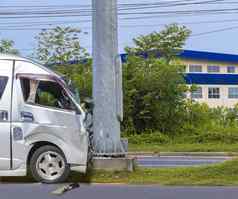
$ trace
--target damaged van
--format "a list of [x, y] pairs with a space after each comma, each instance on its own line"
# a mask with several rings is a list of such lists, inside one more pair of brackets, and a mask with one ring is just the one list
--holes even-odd
[[35, 63], [30, 60], [16, 56], [0, 54], [0, 176], [25, 176], [28, 170], [36, 180], [46, 183], [52, 183], [61, 182], [65, 180], [71, 170], [82, 172], [86, 172], [88, 147], [88, 135], [84, 125], [85, 113], [79, 104], [74, 94], [61, 76], [41, 65]]

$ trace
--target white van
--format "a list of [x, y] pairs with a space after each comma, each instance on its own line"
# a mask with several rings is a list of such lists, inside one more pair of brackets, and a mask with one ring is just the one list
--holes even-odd
[[88, 147], [88, 135], [84, 125], [85, 114], [65, 82], [59, 75], [48, 69], [27, 59], [16, 56], [0, 54], [0, 176], [23, 176], [27, 174], [28, 167], [33, 177], [38, 181], [46, 183], [52, 183], [61, 182], [65, 180], [71, 170], [82, 172], [86, 172]]

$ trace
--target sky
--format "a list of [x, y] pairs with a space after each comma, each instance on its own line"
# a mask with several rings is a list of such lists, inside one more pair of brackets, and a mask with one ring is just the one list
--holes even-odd
[[[121, 54], [124, 51], [124, 47], [133, 45], [132, 39], [141, 35], [148, 34], [154, 31], [159, 31], [163, 29], [165, 24], [176, 23], [187, 26], [192, 32], [192, 36], [188, 39], [184, 48], [190, 50], [209, 51], [223, 53], [238, 54], [238, 42], [237, 38], [238, 34], [238, 10], [238, 0], [216, 0], [223, 3], [212, 4], [181, 6], [160, 7], [137, 10], [123, 11], [132, 13], [129, 16], [119, 15], [119, 50]], [[8, 11], [15, 8], [12, 6], [21, 6], [23, 10], [27, 10], [27, 6], [39, 6], [61, 5], [66, 8], [67, 6], [74, 5], [82, 5], [82, 6], [91, 4], [91, 0], [35, 0], [1, 0], [0, 11], [0, 39], [4, 38], [14, 40], [17, 48], [21, 51], [22, 55], [27, 56], [31, 55], [36, 45], [35, 36], [39, 33], [41, 28], [51, 28], [55, 26], [40, 25], [30, 26], [24, 26], [21, 24], [28, 24], [45, 22], [50, 23], [60, 21], [64, 21], [64, 26], [68, 25], [82, 29], [82, 33], [80, 37], [81, 44], [91, 53], [92, 49], [92, 34], [90, 18], [89, 16], [60, 17], [56, 18], [36, 18], [26, 19], [14, 18], [12, 19], [6, 18], [6, 15], [1, 15], [1, 12]], [[170, 14], [157, 16], [136, 14], [136, 12], [156, 12], [177, 11], [200, 10], [205, 10], [208, 9], [218, 10], [225, 9], [233, 9], [231, 14], [224, 13], [216, 14], [202, 14], [181, 16]], [[175, 1], [177, 0], [118, 0], [118, 4], [149, 3], [168, 2]], [[201, 2], [208, 1], [210, 0], [180, 0], [180, 2]]]

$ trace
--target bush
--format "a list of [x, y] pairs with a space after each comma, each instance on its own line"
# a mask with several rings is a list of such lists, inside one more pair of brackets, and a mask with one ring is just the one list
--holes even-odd
[[216, 129], [212, 130], [203, 131], [200, 129], [195, 132], [201, 131], [199, 133], [183, 134], [185, 135], [178, 137], [178, 136], [173, 140], [178, 143], [186, 143], [195, 144], [214, 143], [233, 144], [238, 142], [238, 128], [218, 128], [215, 130]]
[[182, 114], [183, 116], [183, 106], [184, 102], [183, 93], [187, 90], [182, 73], [183, 66], [178, 63], [168, 63], [162, 59], [152, 58], [146, 59], [139, 57], [129, 56], [127, 63], [123, 65], [123, 79], [124, 101], [124, 106], [125, 120], [123, 123], [123, 130], [126, 131], [129, 129], [138, 133], [144, 132], [148, 129], [159, 132], [172, 134], [178, 130], [181, 126], [183, 121]]
[[222, 107], [216, 108], [210, 108], [205, 104], [201, 104], [190, 101], [187, 101], [185, 108], [185, 113], [184, 115], [185, 121], [182, 127], [178, 133], [177, 132], [176, 138], [177, 142], [184, 143], [210, 143], [214, 142], [219, 143], [225, 143], [230, 144], [238, 142], [238, 124], [237, 120], [238, 116], [237, 106], [233, 109], [226, 108]]
[[137, 134], [131, 135], [131, 134], [127, 136], [129, 143], [134, 144], [142, 145], [149, 144], [165, 144], [169, 143], [171, 139], [166, 135], [159, 132], [155, 132], [153, 133], [147, 133]]
[[[127, 133], [130, 142], [134, 144], [165, 144], [170, 142], [185, 143], [223, 143], [230, 144], [238, 142], [238, 105], [232, 109], [222, 107], [216, 108], [210, 108], [205, 104], [200, 104], [190, 100], [183, 100], [184, 83], [181, 73], [179, 73], [181, 66], [177, 65], [167, 65], [161, 60], [147, 60], [137, 57], [130, 57], [128, 63], [123, 66], [124, 94], [124, 107], [125, 119], [123, 123], [123, 131]], [[65, 66], [57, 66], [54, 69], [63, 74], [68, 78], [73, 80], [74, 84], [79, 90], [82, 98], [92, 96], [92, 81], [91, 60], [85, 64], [81, 64]]]
[[214, 142], [218, 143], [233, 144], [238, 142], [238, 128], [220, 128], [222, 129], [217, 129], [217, 131], [209, 131], [205, 133], [198, 135], [196, 139], [200, 141], [200, 143], [210, 143]]
[[81, 99], [84, 99], [86, 97], [92, 97], [92, 69], [91, 64], [92, 66], [92, 60], [88, 60], [87, 62], [81, 64], [69, 65], [61, 65], [53, 67], [54, 70], [59, 73], [65, 76], [66, 79], [71, 80], [75, 88], [76, 88], [80, 91], [79, 92]]
[[[181, 72], [185, 67], [178, 62], [171, 62], [169, 65], [165, 60], [154, 58], [146, 59], [136, 56], [129, 56], [128, 62], [123, 65], [123, 81], [124, 103], [124, 114], [123, 131], [140, 133], [146, 131], [146, 129], [154, 131], [158, 131], [171, 134], [175, 132], [180, 128], [183, 121], [182, 117], [184, 100], [183, 95], [187, 88], [185, 84], [183, 76]], [[81, 99], [92, 96], [92, 59], [85, 63], [72, 65], [62, 65], [53, 67], [54, 70], [64, 75], [67, 79], [71, 79], [74, 85], [79, 91]]]

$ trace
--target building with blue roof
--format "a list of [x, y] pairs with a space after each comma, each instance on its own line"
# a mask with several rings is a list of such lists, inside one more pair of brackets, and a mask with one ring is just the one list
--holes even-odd
[[[200, 51], [184, 50], [178, 56], [186, 67], [185, 76], [186, 83], [189, 85], [197, 84], [197, 90], [191, 93], [187, 93], [186, 96], [196, 101], [201, 102], [207, 103], [211, 107], [217, 107], [222, 106], [231, 108], [235, 106], [238, 102], [238, 55]], [[122, 62], [125, 62], [127, 58], [127, 54], [121, 54]], [[146, 58], [146, 56], [142, 55]]]
[[188, 85], [197, 84], [197, 90], [191, 93], [186, 93], [187, 97], [199, 102], [203, 102], [207, 103], [211, 107], [217, 107], [222, 106], [231, 108], [235, 106], [238, 102], [238, 55], [230, 54], [208, 52], [185, 50], [178, 55], [178, 56], [186, 66], [186, 70], [185, 79]]
[[[178, 56], [186, 67], [185, 76], [186, 83], [189, 85], [197, 84], [197, 90], [191, 93], [186, 94], [187, 98], [189, 98], [199, 102], [203, 102], [207, 103], [211, 107], [217, 107], [222, 106], [231, 108], [235, 106], [238, 102], [238, 55], [230, 54], [188, 50], [184, 50], [178, 54]], [[88, 60], [74, 60], [68, 63], [71, 64], [83, 63]], [[121, 54], [121, 58], [122, 62], [126, 62], [127, 58], [127, 54]], [[146, 58], [146, 53], [141, 55]], [[158, 52], [158, 57], [160, 56]]]

